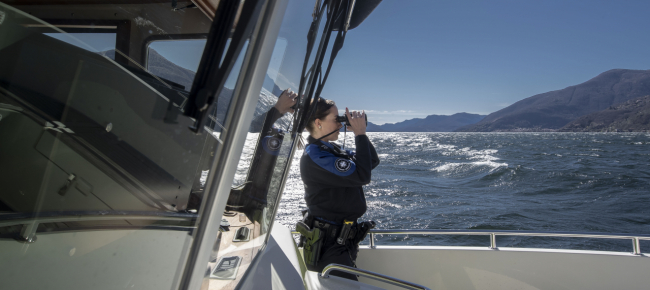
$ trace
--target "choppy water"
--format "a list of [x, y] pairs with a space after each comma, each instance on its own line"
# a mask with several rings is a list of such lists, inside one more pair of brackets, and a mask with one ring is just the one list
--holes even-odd
[[[379, 154], [382, 163], [373, 171], [372, 182], [365, 187], [368, 209], [363, 219], [376, 220], [380, 229], [479, 229], [592, 232], [650, 234], [650, 134], [642, 133], [368, 133]], [[627, 251], [631, 251], [631, 241], [554, 238], [497, 237], [497, 245], [515, 247], [543, 247]], [[297, 152], [281, 203], [277, 220], [291, 228], [300, 217], [299, 210], [305, 208], [303, 185], [299, 176], [298, 161], [303, 152]], [[377, 244], [489, 246], [489, 239], [484, 236], [446, 236], [387, 235], [377, 238]], [[353, 139], [348, 135], [347, 146], [354, 145]], [[642, 242], [642, 249], [649, 250], [650, 244]]]

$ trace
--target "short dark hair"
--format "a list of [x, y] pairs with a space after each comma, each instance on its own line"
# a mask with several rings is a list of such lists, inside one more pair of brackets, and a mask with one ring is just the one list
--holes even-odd
[[311, 134], [314, 130], [314, 121], [317, 119], [323, 120], [329, 114], [329, 110], [335, 105], [335, 101], [329, 100], [319, 97], [317, 101], [316, 110], [311, 116], [306, 124], [306, 128]]

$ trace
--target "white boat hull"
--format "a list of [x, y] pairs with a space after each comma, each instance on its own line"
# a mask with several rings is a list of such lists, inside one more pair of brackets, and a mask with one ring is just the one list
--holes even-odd
[[[429, 247], [407, 246], [377, 246], [377, 248], [361, 247], [357, 263], [359, 268], [380, 273], [422, 285], [434, 289], [648, 289], [650, 285], [650, 260], [647, 256], [616, 252], [510, 248], [493, 249], [476, 247]], [[359, 281], [389, 289], [403, 289], [361, 277]]]

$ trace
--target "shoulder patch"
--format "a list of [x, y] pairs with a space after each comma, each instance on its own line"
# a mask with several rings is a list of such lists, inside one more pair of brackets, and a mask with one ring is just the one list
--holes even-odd
[[267, 139], [267, 144], [268, 148], [274, 151], [279, 149], [281, 145], [281, 141], [276, 137], [272, 137]]
[[265, 136], [262, 141], [261, 144], [265, 152], [272, 155], [277, 156], [278, 156], [279, 152], [279, 150], [282, 144], [282, 140], [276, 137], [272, 136]]
[[349, 160], [341, 158], [337, 158], [335, 162], [335, 168], [340, 172], [346, 172], [350, 170], [352, 164], [351, 163]]
[[340, 176], [348, 176], [354, 173], [356, 169], [356, 166], [353, 160], [334, 155], [330, 150], [322, 150], [321, 145], [311, 144], [305, 148], [305, 152], [316, 165], [321, 168], [326, 170], [331, 173]]

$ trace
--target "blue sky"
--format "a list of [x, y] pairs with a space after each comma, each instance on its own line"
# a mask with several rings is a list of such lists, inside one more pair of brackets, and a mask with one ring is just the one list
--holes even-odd
[[616, 68], [633, 69], [650, 69], [650, 19], [650, 1], [541, 1], [406, 1], [384, 0], [362, 25], [348, 33], [345, 44], [336, 61], [323, 95], [353, 109], [369, 109], [369, 119], [378, 123], [392, 122], [435, 114], [447, 115], [459, 112], [488, 114], [527, 97], [581, 83], [590, 79], [605, 71]]
[[[530, 96], [582, 83], [609, 69], [650, 69], [650, 1], [525, 1], [521, 0], [483, 1], [384, 0], [362, 25], [348, 33], [345, 43], [335, 62], [322, 96], [336, 101], [340, 109], [366, 110], [370, 121], [378, 124], [392, 123], [433, 114], [446, 115], [462, 112], [489, 114]], [[302, 48], [303, 44], [293, 40], [289, 43], [281, 39], [276, 46], [269, 73], [275, 79], [278, 69], [294, 83], [301, 67], [296, 61], [302, 62], [303, 55], [291, 46]], [[187, 41], [182, 43], [162, 42], [151, 44], [160, 54], [186, 68], [195, 70], [205, 41]], [[288, 7], [283, 28], [304, 40], [314, 2], [293, 0]], [[106, 39], [82, 39], [100, 51], [115, 45]], [[290, 85], [276, 79], [282, 90]]]

